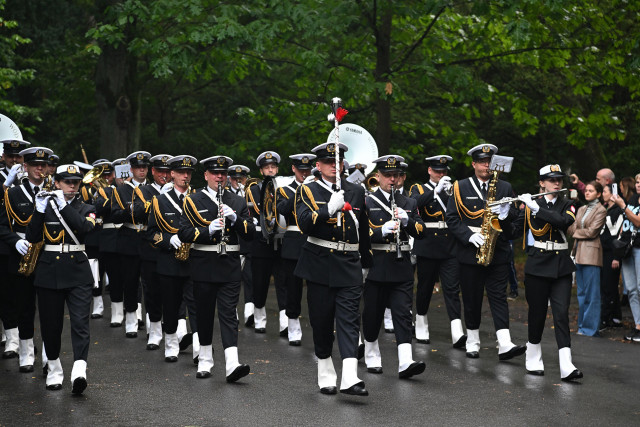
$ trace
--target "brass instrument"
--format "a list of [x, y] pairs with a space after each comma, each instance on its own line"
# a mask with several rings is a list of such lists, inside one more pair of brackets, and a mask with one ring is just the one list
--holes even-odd
[[271, 240], [277, 231], [278, 224], [276, 206], [276, 181], [274, 177], [265, 177], [262, 183], [261, 194], [261, 208], [259, 222], [263, 235], [266, 240]]
[[[26, 254], [21, 259], [19, 263], [18, 273], [25, 276], [29, 276], [32, 275], [35, 269], [38, 257], [44, 245], [44, 237], [43, 240], [36, 243], [29, 243], [29, 247]], [[52, 192], [53, 184], [53, 179], [51, 175], [41, 175], [44, 178], [42, 191], [47, 192]]]
[[217, 202], [219, 209], [218, 215], [218, 219], [222, 219], [223, 223], [223, 226], [221, 231], [220, 244], [219, 257], [226, 257], [227, 255], [226, 246], [228, 241], [228, 237], [225, 233], [225, 219], [223, 210], [222, 205], [223, 207], [222, 194], [223, 188], [223, 184], [219, 182], [217, 190]]
[[175, 258], [180, 261], [186, 261], [189, 257], [190, 253], [191, 243], [181, 243], [181, 244], [177, 250], [176, 248], [175, 254]]
[[82, 180], [82, 183], [93, 186], [97, 188], [104, 188], [108, 186], [107, 181], [103, 178], [101, 176], [104, 171], [105, 167], [104, 165], [94, 167], [85, 174]]
[[365, 186], [369, 192], [374, 192], [379, 187], [379, 183], [377, 179], [375, 174], [372, 173], [365, 181]]
[[393, 185], [391, 185], [390, 192], [390, 201], [393, 221], [396, 223], [396, 228], [394, 232], [395, 241], [396, 245], [396, 260], [402, 260], [403, 258], [401, 250], [401, 240], [400, 236], [401, 226], [400, 228], [401, 223], [399, 218], [397, 216], [396, 212], [397, 206], [395, 200], [395, 189]]

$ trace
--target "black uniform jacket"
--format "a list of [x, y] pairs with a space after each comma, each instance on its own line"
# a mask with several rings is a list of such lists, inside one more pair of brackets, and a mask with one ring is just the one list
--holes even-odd
[[[544, 242], [565, 243], [567, 229], [574, 223], [576, 210], [571, 201], [566, 199], [557, 199], [550, 210], [547, 206], [544, 199], [538, 199], [539, 210], [534, 216], [528, 207], [521, 210], [517, 219], [500, 221], [505, 237], [512, 239], [523, 237], [523, 247], [526, 242], [528, 231], [531, 231], [535, 241]], [[576, 269], [575, 265], [570, 256], [570, 250], [550, 251], [530, 246], [527, 251], [528, 256], [525, 266], [525, 274], [550, 278], [559, 278], [573, 273]]]
[[[83, 251], [62, 253], [45, 251], [43, 247], [36, 264], [34, 286], [52, 289], [64, 289], [84, 285], [93, 284], [94, 280], [89, 264], [87, 256]], [[33, 244], [43, 240], [45, 245], [76, 244], [68, 234], [52, 207], [50, 200], [44, 213], [34, 212], [33, 217], [27, 228], [27, 240]], [[59, 209], [60, 214], [80, 243], [83, 244], [87, 233], [94, 229], [95, 221], [95, 207], [84, 203], [77, 196], [72, 202]]]
[[[373, 263], [366, 279], [381, 282], [388, 282], [395, 283], [413, 281], [414, 277], [414, 272], [409, 251], [402, 251], [402, 259], [398, 259], [396, 250], [385, 251], [373, 249]], [[396, 239], [394, 234], [382, 236], [382, 225], [393, 218], [391, 214], [369, 195], [366, 199], [366, 207], [369, 220], [370, 229], [369, 233], [372, 244], [384, 244], [395, 243]], [[422, 239], [425, 234], [424, 224], [418, 213], [416, 201], [397, 192], [394, 195], [396, 206], [405, 210], [409, 218], [406, 227], [401, 225], [400, 238], [401, 243], [408, 244], [409, 235], [417, 239]], [[379, 188], [373, 195], [390, 210], [391, 204]]]
[[139, 256], [140, 231], [129, 227], [136, 224], [135, 220], [133, 216], [132, 207], [135, 185], [129, 181], [125, 181], [122, 185], [118, 186], [112, 193], [111, 204], [111, 218], [114, 223], [123, 225], [118, 229], [117, 240], [117, 252], [124, 255]]
[[[146, 226], [148, 223], [153, 197], [159, 195], [158, 185], [147, 184], [138, 186], [134, 191], [133, 198], [133, 217], [136, 224], [142, 224]], [[156, 261], [158, 252], [153, 245], [153, 234], [149, 233], [148, 229], [140, 232], [139, 253], [141, 259], [147, 261]]]
[[[454, 193], [449, 199], [445, 216], [448, 227], [457, 239], [456, 256], [460, 264], [477, 264], [477, 249], [473, 244], [469, 243], [469, 239], [474, 232], [468, 228], [471, 226], [480, 228], [482, 226], [485, 201], [472, 186], [472, 179], [479, 191], [481, 187], [475, 175], [471, 177], [457, 181], [454, 185]], [[492, 264], [503, 264], [510, 262], [510, 249], [509, 240], [501, 232], [496, 241]], [[511, 186], [508, 182], [500, 180], [497, 183], [495, 201], [499, 200], [505, 197], [513, 197], [513, 191]], [[513, 205], [509, 215], [512, 219], [517, 217], [519, 211]]]
[[[263, 258], [272, 258], [280, 255], [280, 246], [274, 246], [274, 241], [267, 241], [261, 231], [256, 228], [254, 239], [250, 244], [250, 253], [252, 257]], [[261, 195], [262, 183], [252, 182], [245, 190], [245, 196], [251, 217], [259, 221], [262, 204]]]
[[[222, 232], [218, 231], [210, 236], [208, 228], [211, 220], [218, 218], [219, 206], [202, 189], [186, 197], [183, 206], [183, 212], [180, 218], [178, 236], [182, 242], [209, 245], [216, 245], [220, 243]], [[217, 252], [209, 251], [202, 251], [191, 249], [189, 260], [191, 278], [195, 281], [218, 283], [241, 281], [241, 265], [239, 252], [228, 252], [226, 257], [221, 257]], [[229, 219], [225, 219], [225, 233], [228, 237], [228, 245], [238, 245], [238, 235], [250, 241], [255, 233], [255, 227], [251, 219], [244, 199], [228, 191], [224, 191], [222, 195], [222, 202], [233, 209], [238, 217], [232, 226]]]
[[[95, 197], [97, 194], [97, 190], [93, 187], [89, 185], [81, 184], [79, 192], [79, 199], [86, 204], [95, 206]], [[94, 228], [85, 236], [84, 243], [87, 247], [94, 247], [94, 253], [99, 247], [100, 234], [102, 227], [100, 223], [96, 223]]]
[[157, 272], [163, 275], [185, 277], [189, 277], [189, 261], [181, 261], [175, 258], [176, 250], [171, 246], [170, 241], [171, 237], [177, 234], [180, 220], [183, 210], [183, 204], [179, 200], [179, 196], [173, 189], [165, 193], [153, 197], [149, 216], [148, 233], [151, 235], [152, 243], [157, 250]]
[[[454, 236], [448, 228], [425, 228], [425, 234], [423, 239], [414, 242], [413, 253], [414, 255], [432, 259], [446, 259], [455, 257], [455, 252], [456, 240]], [[410, 190], [410, 197], [416, 200], [419, 213], [424, 223], [441, 224], [445, 222], [445, 210], [442, 206], [446, 207], [448, 202], [449, 196], [443, 191], [437, 194], [437, 198], [433, 187], [431, 183], [425, 184], [414, 184]]]
[[[241, 238], [239, 239], [240, 247], [240, 254], [242, 255], [246, 255], [250, 253], [251, 247], [251, 242]], [[228, 185], [227, 189], [234, 194], [235, 194], [243, 198], [245, 198], [245, 196], [244, 187], [236, 189], [235, 189]], [[251, 211], [251, 208], [248, 209]]]
[[9, 253], [8, 264], [8, 270], [13, 273], [17, 274], [18, 266], [21, 256], [15, 248], [15, 244], [22, 238], [17, 233], [26, 233], [26, 228], [32, 217], [32, 215], [35, 210], [35, 197], [26, 177], [21, 183], [5, 190], [4, 195], [4, 203], [0, 212], [0, 240], [4, 242]]
[[108, 224], [113, 224], [111, 213], [111, 200], [115, 187], [113, 185], [98, 189], [94, 202], [94, 206], [96, 210], [96, 214], [98, 218], [102, 218], [103, 223], [99, 235], [99, 251], [107, 253], [117, 253], [117, 241], [118, 229], [112, 227]]
[[337, 226], [336, 214], [329, 216], [327, 204], [333, 194], [316, 182], [301, 185], [296, 203], [296, 214], [297, 224], [304, 234], [331, 242], [336, 242], [340, 241], [352, 244], [359, 243], [359, 252], [351, 251], [339, 251], [319, 246], [306, 241], [303, 246], [295, 271], [295, 275], [312, 282], [334, 287], [342, 287], [362, 285], [362, 268], [369, 268], [372, 264], [372, 254], [370, 249], [369, 228], [369, 221], [365, 206], [365, 196], [364, 189], [343, 179], [340, 186], [344, 191], [344, 200], [351, 205], [357, 224], [349, 212], [342, 212], [341, 228]]
[[[279, 187], [276, 195], [277, 213], [285, 217], [287, 226], [297, 226], [295, 215], [296, 201], [296, 195], [299, 185], [295, 179], [286, 186]], [[297, 260], [299, 257], [303, 246], [306, 241], [306, 237], [301, 231], [289, 230], [285, 232], [282, 243], [281, 256], [284, 259]]]

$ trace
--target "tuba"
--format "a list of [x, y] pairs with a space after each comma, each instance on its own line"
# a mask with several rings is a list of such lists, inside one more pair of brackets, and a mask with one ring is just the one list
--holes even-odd
[[[35, 269], [38, 257], [44, 245], [44, 239], [35, 243], [30, 243], [26, 254], [21, 259], [19, 262], [18, 271], [19, 275], [28, 276], [32, 275]], [[42, 191], [51, 192], [53, 188], [53, 179], [51, 175], [43, 175], [44, 178]]]
[[93, 186], [96, 188], [103, 188], [108, 186], [107, 181], [101, 177], [104, 171], [105, 167], [103, 166], [95, 166], [85, 174], [82, 180], [82, 183]]
[[277, 234], [278, 228], [278, 216], [276, 206], [276, 195], [277, 185], [275, 177], [265, 177], [262, 182], [261, 195], [261, 206], [259, 222], [263, 236], [266, 240], [270, 240]]

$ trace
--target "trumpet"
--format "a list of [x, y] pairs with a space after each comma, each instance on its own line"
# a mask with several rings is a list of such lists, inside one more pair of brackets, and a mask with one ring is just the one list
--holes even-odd
[[[519, 200], [518, 197], [513, 197], [509, 198], [505, 198], [501, 200], [489, 203], [486, 207], [491, 207], [506, 203], [511, 203]], [[561, 190], [552, 191], [541, 193], [539, 193], [531, 195], [531, 198], [534, 199], [539, 198], [543, 196], [551, 194], [556, 194], [565, 193], [569, 190], [567, 189], [559, 189]]]

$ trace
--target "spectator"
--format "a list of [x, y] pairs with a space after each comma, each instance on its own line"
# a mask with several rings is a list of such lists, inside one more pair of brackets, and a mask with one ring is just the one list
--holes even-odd
[[[615, 182], [615, 175], [611, 169], [607, 168], [603, 168], [598, 171], [595, 180], [597, 182], [602, 186], [607, 184], [611, 184]], [[585, 188], [585, 184], [581, 182], [576, 174], [570, 174], [570, 180], [571, 184], [577, 189], [579, 193], [584, 194]]]
[[579, 308], [578, 319], [578, 334], [592, 336], [598, 336], [600, 321], [600, 273], [602, 265], [602, 248], [599, 237], [601, 229], [604, 224], [607, 211], [601, 204], [602, 185], [595, 181], [585, 184], [584, 194], [587, 204], [579, 208], [576, 216], [576, 220], [568, 230], [575, 240], [573, 251], [577, 268], [576, 275]]
[[611, 185], [608, 184], [604, 186], [602, 196], [607, 213], [600, 237], [603, 251], [603, 265], [600, 278], [601, 287], [600, 291], [601, 299], [601, 321], [600, 330], [616, 326], [622, 326], [620, 302], [618, 292], [618, 285], [620, 277], [620, 255], [616, 253], [612, 241], [616, 239], [622, 226], [624, 219], [621, 207], [617, 206], [612, 197]]
[[[636, 190], [636, 180], [632, 177], [625, 177], [620, 180], [618, 191], [619, 196], [625, 199], [625, 201], [629, 201], [630, 198], [637, 193]], [[639, 176], [640, 178], [640, 173]]]

